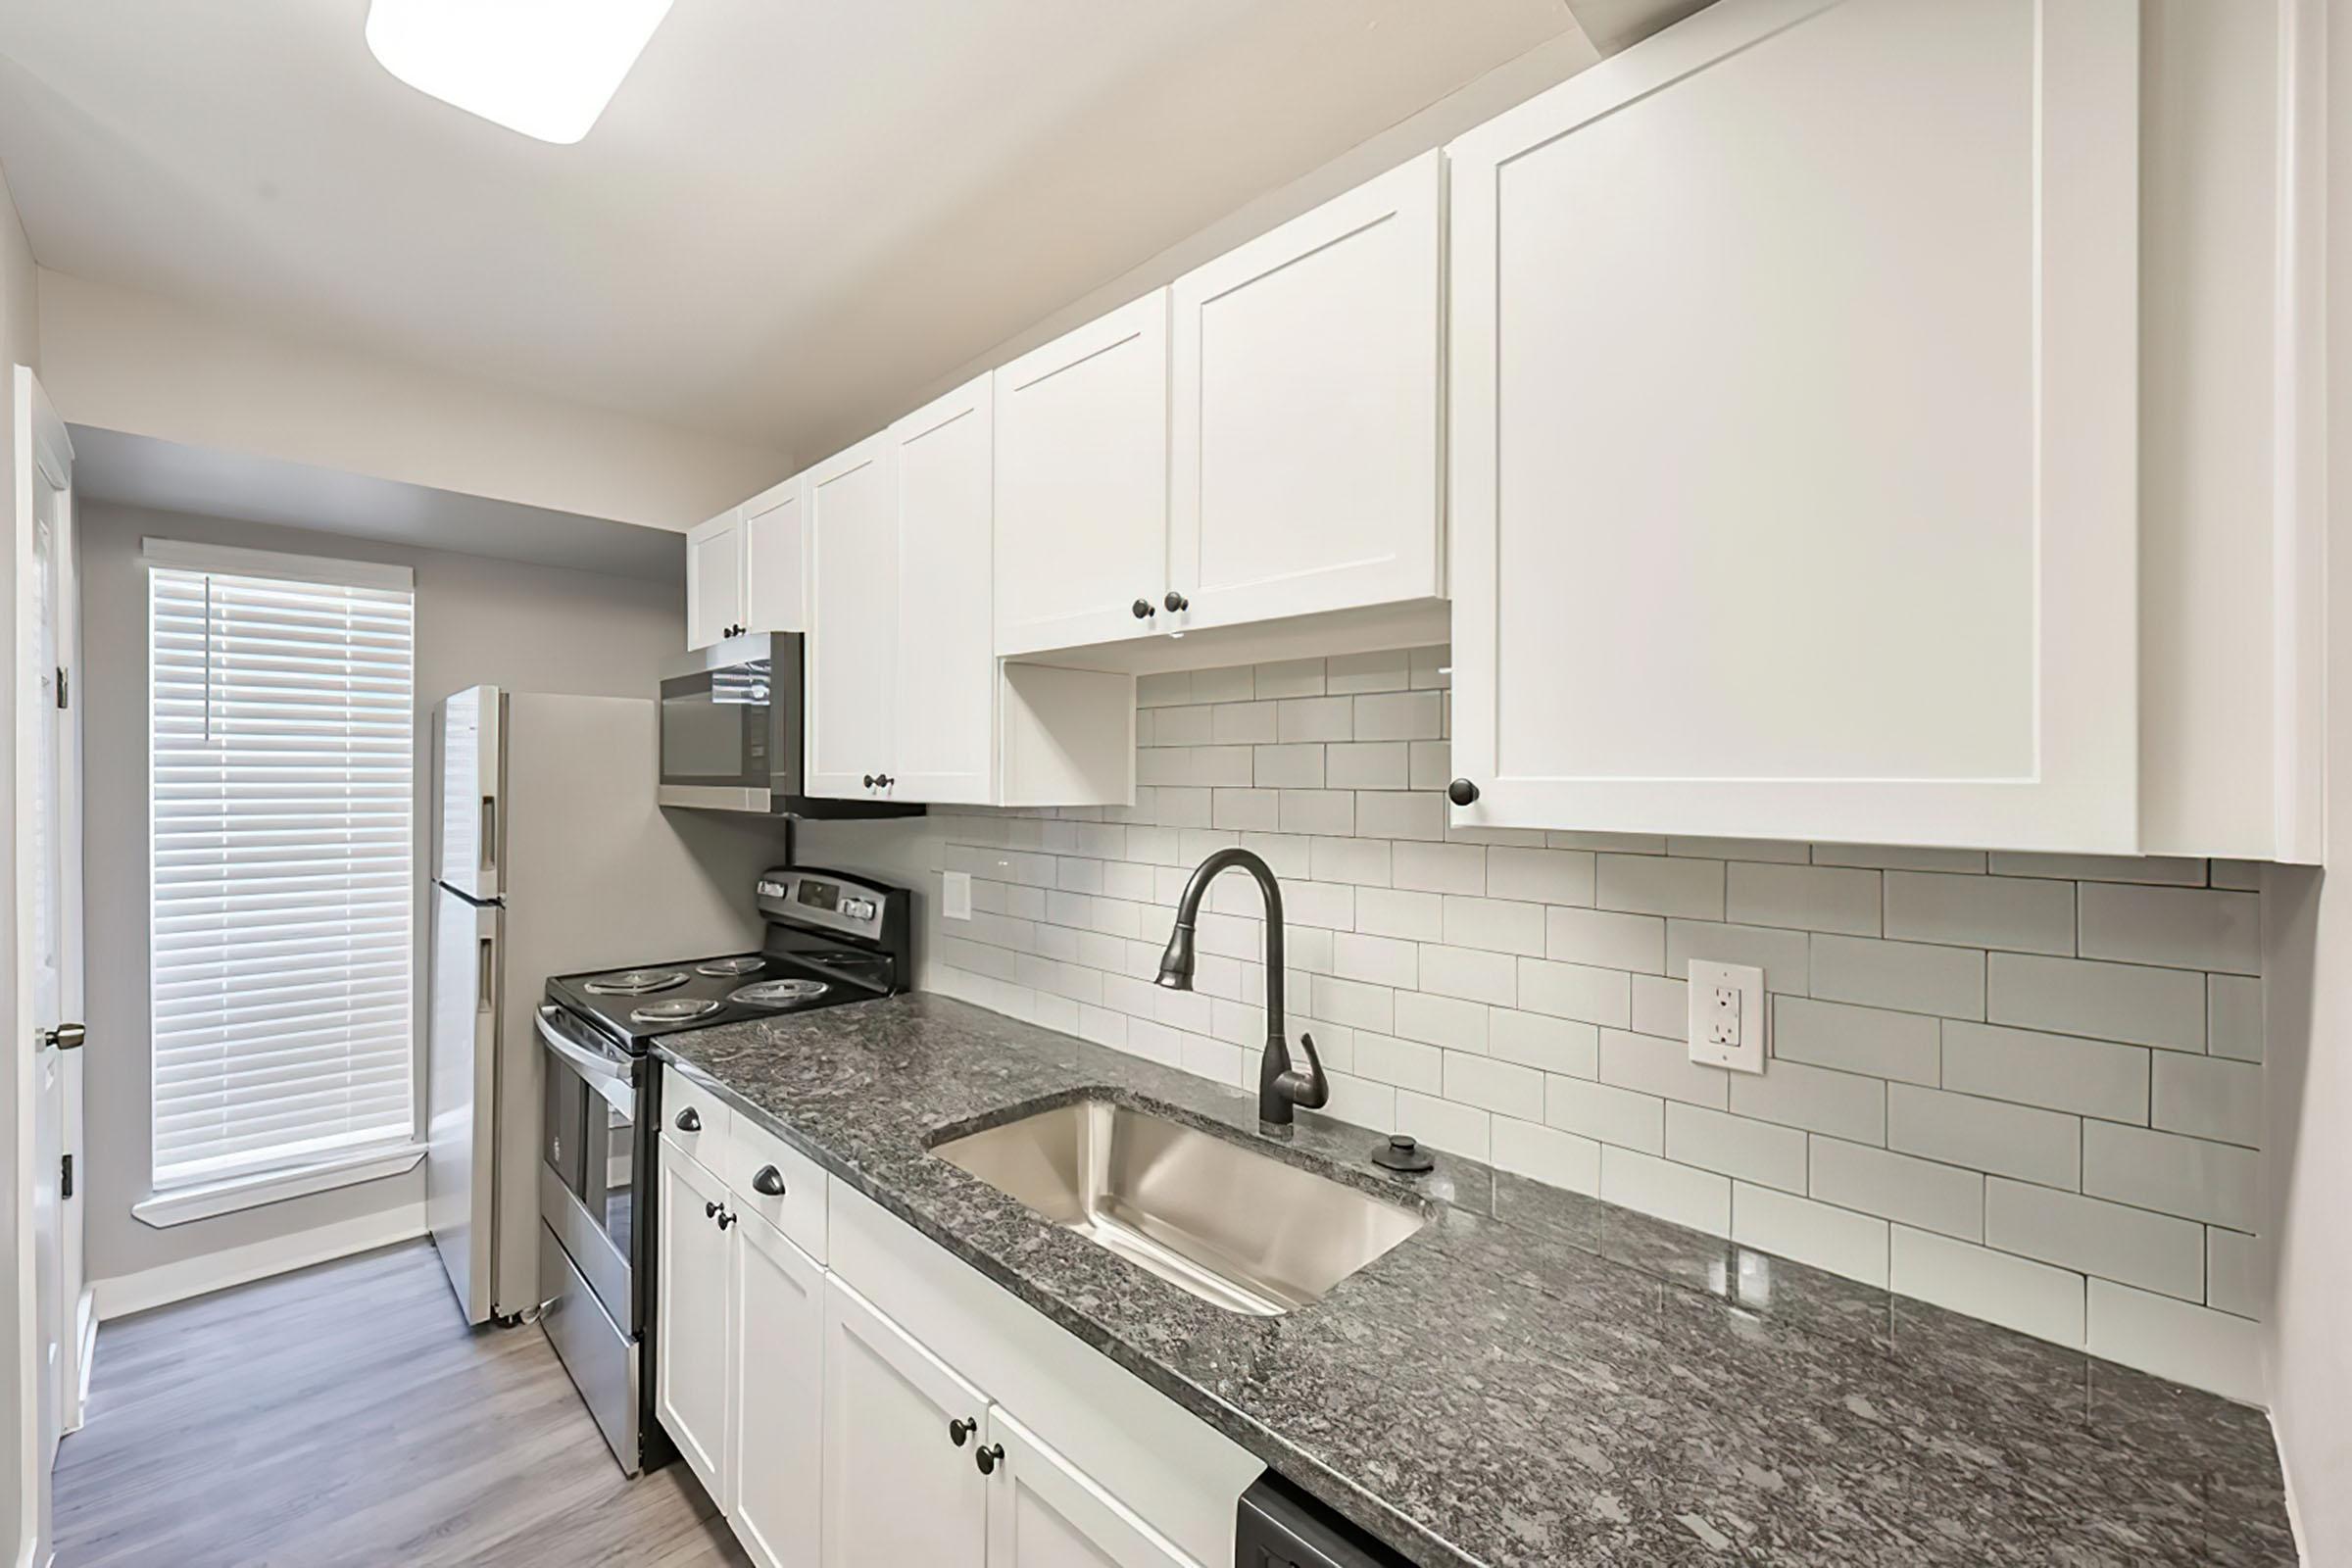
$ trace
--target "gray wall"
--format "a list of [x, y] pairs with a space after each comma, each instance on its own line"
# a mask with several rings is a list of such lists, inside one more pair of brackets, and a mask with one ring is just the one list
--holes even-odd
[[522, 691], [650, 697], [660, 663], [683, 647], [683, 605], [677, 583], [644, 582], [208, 517], [92, 505], [83, 514], [86, 946], [90, 980], [85, 1122], [88, 1277], [99, 1282], [421, 1203], [421, 1171], [158, 1230], [133, 1217], [130, 1206], [146, 1196], [149, 1172], [146, 606], [144, 573], [136, 563], [142, 537], [153, 535], [223, 545], [407, 564], [416, 573], [418, 946], [416, 1017], [422, 1019], [424, 907], [421, 857], [429, 847], [430, 705], [453, 690], [484, 681]]

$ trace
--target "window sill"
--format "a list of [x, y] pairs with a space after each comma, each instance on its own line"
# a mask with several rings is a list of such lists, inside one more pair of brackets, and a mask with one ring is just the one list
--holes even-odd
[[269, 1172], [155, 1194], [132, 1206], [133, 1216], [149, 1226], [164, 1228], [403, 1173], [416, 1166], [426, 1152], [423, 1145], [411, 1144], [353, 1152], [293, 1169]]

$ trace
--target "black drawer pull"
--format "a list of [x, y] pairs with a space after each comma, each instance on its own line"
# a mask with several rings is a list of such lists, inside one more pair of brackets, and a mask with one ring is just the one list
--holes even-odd
[[755, 1175], [752, 1184], [756, 1192], [768, 1197], [782, 1197], [786, 1195], [787, 1189], [783, 1176], [775, 1164], [763, 1165]]

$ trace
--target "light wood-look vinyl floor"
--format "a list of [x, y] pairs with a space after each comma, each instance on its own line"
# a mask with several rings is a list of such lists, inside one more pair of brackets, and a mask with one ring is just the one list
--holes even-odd
[[56, 1469], [56, 1568], [710, 1568], [748, 1562], [682, 1463], [627, 1481], [538, 1328], [467, 1330], [429, 1243], [418, 1241], [103, 1325], [84, 1429], [65, 1440]]

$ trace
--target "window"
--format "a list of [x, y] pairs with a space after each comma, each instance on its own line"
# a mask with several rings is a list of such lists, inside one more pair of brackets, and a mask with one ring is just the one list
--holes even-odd
[[416, 1065], [413, 1035], [414, 597], [406, 569], [150, 541], [151, 945], [153, 1182], [157, 1193], [314, 1168], [414, 1142]]

